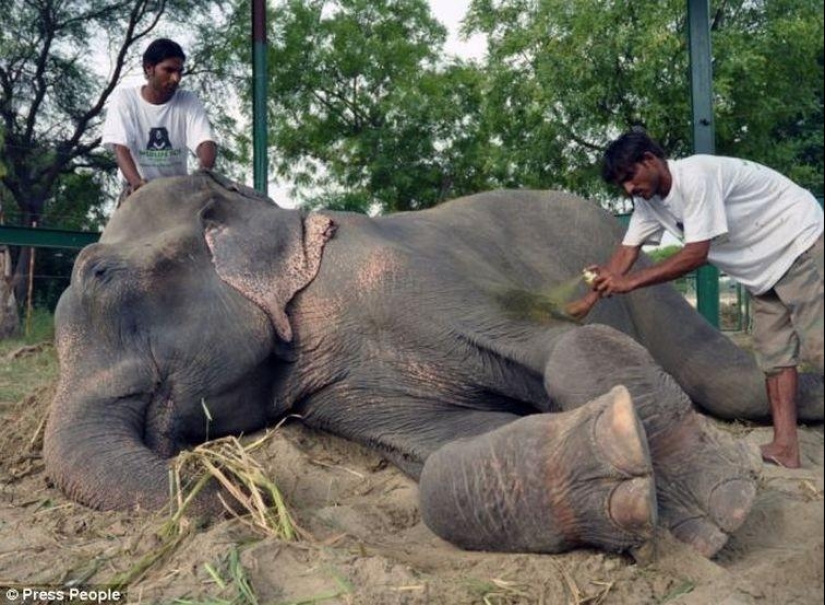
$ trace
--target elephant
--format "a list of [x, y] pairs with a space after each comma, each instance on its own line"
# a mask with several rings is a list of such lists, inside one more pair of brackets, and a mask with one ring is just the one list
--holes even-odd
[[[575, 278], [586, 264], [606, 258], [622, 234], [617, 220], [594, 203], [565, 192], [503, 189], [467, 196], [426, 210], [373, 217], [352, 213], [281, 208], [269, 198], [213, 172], [203, 172], [149, 182], [115, 211], [98, 241], [81, 250], [54, 316], [60, 373], [44, 436], [44, 458], [49, 479], [71, 499], [98, 509], [158, 509], [168, 504], [168, 461], [186, 448], [223, 435], [252, 433], [293, 415], [309, 426], [370, 447], [418, 482], [421, 518], [435, 534], [463, 549], [555, 553], [582, 547], [633, 553], [653, 543], [661, 526], [708, 558], [714, 556], [746, 518], [753, 504], [761, 461], [756, 450], [706, 417], [760, 419], [769, 416], [763, 378], [752, 357], [705, 321], [671, 286], [663, 285], [601, 300], [585, 322], [573, 321], [547, 293]], [[821, 375], [802, 380], [801, 419], [823, 419]], [[197, 509], [215, 513], [218, 487], [201, 495]]]

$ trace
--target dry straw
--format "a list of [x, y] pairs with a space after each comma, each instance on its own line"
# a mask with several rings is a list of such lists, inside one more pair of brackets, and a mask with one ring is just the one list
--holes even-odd
[[219, 497], [226, 510], [235, 517], [270, 536], [289, 541], [306, 536], [304, 532], [297, 526], [287, 508], [281, 493], [274, 481], [267, 476], [260, 464], [252, 457], [252, 453], [264, 445], [272, 433], [268, 432], [254, 442], [245, 445], [236, 437], [227, 437], [207, 443], [180, 454], [170, 472], [171, 487], [176, 510], [172, 517], [174, 522], [182, 519], [190, 505], [205, 486], [214, 479], [222, 488]]
[[187, 516], [198, 495], [213, 480], [222, 488], [218, 496], [225, 509], [238, 520], [269, 536], [288, 541], [310, 538], [309, 534], [297, 526], [287, 508], [280, 491], [251, 454], [266, 443], [274, 431], [269, 431], [260, 438], [246, 445], [233, 436], [206, 443], [179, 455], [169, 473], [171, 495], [172, 513], [157, 532], [161, 540], [160, 547], [147, 555], [130, 569], [112, 579], [108, 584], [115, 587], [126, 587], [142, 578], [151, 568], [174, 552], [193, 531], [193, 525]]

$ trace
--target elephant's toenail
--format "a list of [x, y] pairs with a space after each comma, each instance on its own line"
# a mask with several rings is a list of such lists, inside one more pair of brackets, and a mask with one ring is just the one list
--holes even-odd
[[756, 493], [755, 483], [747, 479], [733, 479], [717, 485], [712, 491], [709, 500], [709, 511], [715, 521], [723, 531], [730, 533], [739, 528], [745, 520], [751, 509]]
[[609, 514], [614, 523], [624, 530], [637, 534], [646, 535], [651, 535], [657, 522], [657, 509], [655, 495], [655, 487], [652, 477], [639, 477], [622, 482], [614, 489], [609, 498]]
[[651, 474], [651, 464], [644, 429], [636, 413], [630, 394], [624, 386], [616, 386], [606, 395], [611, 401], [597, 419], [595, 425], [595, 433], [596, 441], [603, 455], [605, 462], [622, 472], [632, 476]]

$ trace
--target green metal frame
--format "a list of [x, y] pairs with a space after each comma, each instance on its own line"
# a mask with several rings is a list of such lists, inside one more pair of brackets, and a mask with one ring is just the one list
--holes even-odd
[[252, 0], [253, 55], [253, 178], [255, 190], [266, 195], [268, 188], [267, 122], [267, 52], [266, 29], [266, 2], [262, 0]]
[[0, 225], [0, 245], [21, 246], [26, 246], [42, 248], [64, 248], [79, 249], [98, 241], [101, 233], [95, 232], [87, 232], [42, 228], [30, 228], [15, 226]]
[[[694, 154], [715, 154], [715, 136], [712, 97], [712, 78], [709, 0], [689, 0], [688, 5], [690, 64], [691, 74], [691, 92]], [[696, 288], [697, 292], [697, 310], [713, 327], [720, 328], [719, 288], [719, 270], [711, 265], [704, 265], [697, 270]]]

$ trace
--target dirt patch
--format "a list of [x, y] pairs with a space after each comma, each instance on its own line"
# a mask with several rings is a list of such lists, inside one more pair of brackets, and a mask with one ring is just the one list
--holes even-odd
[[[297, 522], [311, 537], [291, 542], [266, 536], [236, 518], [200, 528], [185, 524], [174, 539], [163, 533], [168, 518], [161, 515], [96, 512], [70, 502], [47, 482], [40, 456], [42, 425], [54, 390], [51, 382], [37, 387], [15, 402], [0, 401], [3, 430], [0, 440], [0, 585], [13, 585], [53, 589], [70, 586], [100, 587], [124, 582], [128, 603], [218, 603], [414, 605], [607, 604], [671, 603], [686, 604], [809, 604], [823, 602], [823, 428], [818, 426], [802, 428], [803, 470], [764, 466], [756, 506], [748, 520], [713, 562], [702, 558], [664, 534], [659, 537], [655, 562], [641, 567], [629, 557], [583, 549], [562, 555], [537, 555], [478, 553], [459, 550], [436, 537], [422, 524], [417, 507], [417, 485], [373, 453], [355, 444], [293, 424], [274, 430], [255, 456], [281, 489]], [[724, 425], [742, 438], [757, 443], [769, 440], [770, 428]], [[31, 352], [32, 362], [47, 366], [51, 363], [36, 357], [55, 354], [49, 349]]]

